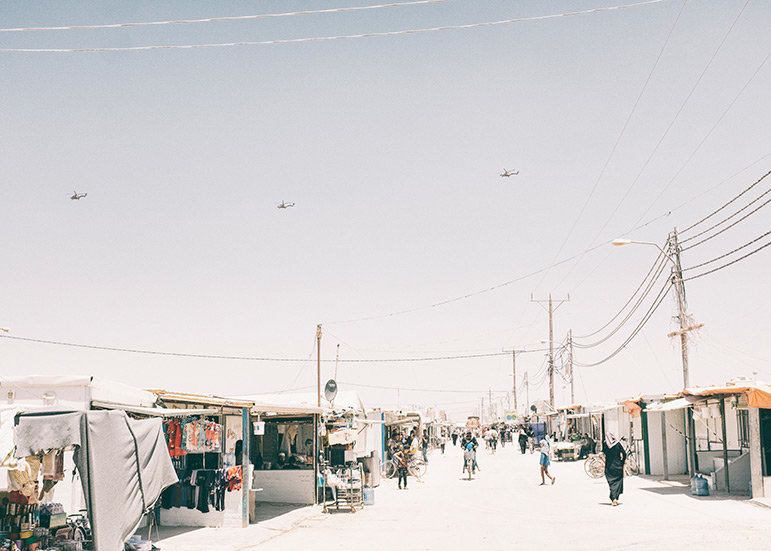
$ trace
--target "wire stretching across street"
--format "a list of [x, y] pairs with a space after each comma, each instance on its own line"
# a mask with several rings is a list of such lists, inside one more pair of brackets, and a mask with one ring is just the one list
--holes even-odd
[[771, 245], [771, 241], [754, 250], [732, 261], [710, 270], [687, 278], [684, 278], [683, 281], [688, 281], [693, 280], [718, 271], [737, 263], [749, 257]]
[[451, 25], [435, 27], [344, 35], [258, 41], [245, 41], [218, 43], [209, 43], [178, 45], [157, 45], [126, 47], [64, 48], [0, 48], [0, 52], [31, 53], [69, 53], [102, 52], [137, 51], [172, 49], [189, 49], [223, 47], [272, 45], [349, 39], [382, 37], [426, 33], [453, 30], [461, 30], [486, 27], [531, 21], [535, 21], [591, 14], [650, 5], [665, 2], [670, 0], [646, 0], [641, 2], [569, 12], [539, 16], [525, 17], [461, 25]]
[[[0, 335], [4, 339], [42, 344], [115, 352], [138, 354], [206, 359], [247, 361], [254, 362], [311, 362], [316, 360], [309, 358], [291, 358], [218, 355], [188, 353], [180, 352], [158, 351], [101, 346], [40, 339], [7, 335]], [[491, 352], [491, 353], [410, 358], [369, 358], [339, 359], [340, 363], [402, 363], [439, 361], [509, 356], [509, 352]], [[335, 359], [321, 359], [322, 362], [335, 362]]]
[[634, 299], [644, 286], [653, 273], [657, 272], [653, 277], [651, 281], [655, 281], [660, 273], [658, 269], [661, 265], [666, 263], [666, 256], [660, 251], [650, 268], [650, 269], [638, 287], [626, 302], [612, 318], [606, 323], [603, 326], [592, 332], [584, 335], [574, 335], [574, 344], [576, 339], [584, 339], [597, 334], [605, 329], [619, 317]]
[[681, 270], [686, 271], [699, 268], [717, 261], [732, 255], [741, 250], [771, 234], [771, 229], [769, 231], [747, 243], [744, 244], [724, 254], [712, 259], [693, 266], [688, 267]]
[[404, 2], [375, 5], [298, 11], [289, 12], [251, 15], [217, 17], [197, 19], [156, 21], [146, 22], [135, 22], [110, 24], [34, 27], [2, 28], [0, 32], [52, 31], [124, 28], [147, 26], [155, 26], [233, 21], [240, 21], [295, 16], [350, 12], [397, 7], [446, 2], [449, 0], [416, 0]]
[[668, 291], [672, 285], [671, 281], [668, 281], [659, 294], [652, 305], [632, 332], [622, 344], [614, 351], [597, 362], [587, 363], [578, 362], [574, 358], [574, 365], [580, 367], [593, 367], [605, 363], [617, 355], [626, 348], [627, 345], [631, 342], [647, 323], [666, 297]]
[[760, 205], [736, 221], [717, 232], [697, 242], [692, 244], [687, 247], [682, 248], [682, 252], [688, 250], [698, 246], [714, 238], [735, 226], [743, 221], [758, 211], [770, 202], [771, 202], [771, 199], [768, 199]]
[[[681, 234], [685, 233], [696, 227], [717, 214], [737, 200], [752, 189], [758, 184], [771, 174], [771, 171], [769, 171], [737, 195], [717, 209], [695, 223], [680, 231]], [[771, 155], [770, 153], [763, 157]]]

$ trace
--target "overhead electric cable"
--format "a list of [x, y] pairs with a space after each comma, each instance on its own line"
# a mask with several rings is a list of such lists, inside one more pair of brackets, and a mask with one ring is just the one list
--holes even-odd
[[764, 234], [754, 239], [753, 240], [738, 247], [729, 252], [717, 257], [699, 264], [682, 269], [682, 271], [686, 271], [702, 267], [722, 259], [735, 253], [771, 234], [771, 229]]
[[771, 55], [771, 53], [766, 56], [743, 86], [735, 96], [720, 116], [699, 143], [691, 154], [676, 173], [654, 199], [646, 210], [643, 212], [638, 220], [642, 219], [652, 208], [659, 199], [679, 176], [719, 125], [741, 96], [749, 85], [756, 77], [768, 60]]
[[556, 18], [576, 16], [637, 7], [661, 3], [670, 0], [645, 0], [645, 1], [628, 4], [539, 16], [525, 17], [461, 25], [454, 25], [393, 31], [364, 33], [359, 34], [300, 38], [258, 41], [244, 41], [221, 43], [189, 44], [185, 45], [157, 45], [126, 47], [68, 48], [0, 48], [0, 52], [35, 53], [109, 52], [172, 49], [188, 49], [222, 47], [271, 45], [362, 38], [381, 37], [434, 32], [452, 30], [463, 30], [530, 21], [546, 20]]
[[714, 238], [735, 226], [754, 214], [770, 202], [771, 202], [771, 199], [767, 199], [767, 200], [751, 211], [746, 214], [745, 215], [719, 231], [700, 240], [688, 246], [681, 249], [683, 251], [689, 250], [702, 244]]
[[[619, 324], [603, 338], [589, 344], [584, 344], [574, 341], [573, 343], [575, 347], [585, 349], [593, 348], [602, 344], [611, 338], [620, 330], [621, 330], [639, 308], [643, 301], [650, 293], [653, 285], [664, 270], [667, 264], [664, 264], [658, 272], [655, 279], [652, 279], [645, 291], [640, 297], [634, 306]], [[665, 283], [664, 287], [666, 287], [672, 283], [668, 279]]]
[[[277, 362], [310, 362], [315, 360], [307, 358], [286, 358], [216, 355], [147, 350], [101, 346], [23, 337], [12, 335], [0, 335], [0, 338], [19, 341], [78, 348], [127, 353], [163, 356], [183, 357], [205, 359], [232, 360], [260, 362], [264, 361]], [[509, 352], [492, 352], [494, 353], [414, 358], [378, 358], [374, 359], [354, 358], [339, 359], [340, 363], [395, 363], [451, 360], [505, 356], [509, 356]], [[335, 359], [321, 359], [322, 362], [335, 362]]]
[[[678, 233], [682, 234], [689, 231], [707, 220], [729, 206], [734, 202], [761, 182], [771, 173], [771, 171], [769, 171], [737, 195], [717, 209], [713, 211], [703, 218], [684, 229]], [[771, 156], [771, 152], [763, 157]]]
[[464, 389], [437, 389], [417, 388], [413, 388], [397, 386], [389, 386], [365, 384], [352, 383], [340, 381], [338, 384], [356, 387], [378, 389], [421, 392], [454, 393], [486, 393], [490, 392], [501, 393], [507, 393], [511, 390], [496, 390], [486, 389], [482, 390]]
[[662, 260], [666, 263], [666, 258], [661, 250], [658, 255], [651, 266], [651, 267], [637, 288], [626, 302], [616, 314], [604, 325], [598, 329], [590, 333], [583, 335], [574, 335], [573, 339], [582, 339], [590, 337], [602, 331], [620, 316], [626, 308], [634, 299], [637, 294], [643, 287], [650, 276], [660, 265]]
[[417, 0], [404, 2], [382, 4], [376, 5], [336, 8], [264, 14], [236, 16], [228, 16], [196, 19], [122, 23], [112, 24], [35, 27], [1, 28], [0, 32], [50, 31], [100, 29], [185, 24], [262, 19], [304, 15], [309, 15], [368, 10], [445, 2], [449, 0]]
[[753, 255], [763, 249], [771, 245], [771, 241], [754, 250], [732, 261], [718, 267], [702, 273], [683, 279], [683, 281], [688, 281], [699, 278], [704, 276], [718, 271], [722, 269], [737, 263]]
[[[725, 218], [700, 232], [684, 239], [679, 240], [682, 245], [683, 244], [703, 235], [720, 226], [745, 210], [757, 202], [769, 193], [771, 193], [771, 188], [770, 188], [741, 208]], [[770, 171], [766, 176], [771, 173]]]
[[[728, 38], [749, 2], [749, 0], [746, 1], [726, 32], [704, 68], [689, 92], [681, 104], [678, 110], [640, 169], [637, 175], [632, 182], [603, 225], [598, 232], [593, 241], [602, 233], [618, 211], [621, 206], [626, 200], [664, 141], [693, 95], [707, 72]], [[647, 213], [650, 208], [650, 206], [640, 218], [641, 220]], [[719, 120], [723, 120], [721, 115]]]
[[[657, 57], [648, 74], [618, 135], [602, 168], [595, 181], [593, 186], [577, 216], [566, 236], [554, 257], [555, 261], [559, 256], [575, 230], [578, 223], [581, 219], [615, 153], [645, 92], [669, 42], [688, 1], [684, 0], [658, 53]], [[580, 263], [580, 258], [576, 264]]]
[[670, 284], [663, 287], [663, 288], [659, 295], [636, 327], [623, 343], [613, 352], [597, 362], [589, 363], [585, 363], [579, 362], [574, 359], [574, 365], [580, 367], [592, 367], [600, 365], [608, 361], [617, 355], [626, 348], [626, 347], [642, 329], [662, 303], [667, 294], [667, 292], [671, 286], [671, 281]]

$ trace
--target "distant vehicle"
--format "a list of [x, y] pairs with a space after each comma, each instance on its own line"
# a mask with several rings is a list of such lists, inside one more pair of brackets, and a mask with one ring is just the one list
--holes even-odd
[[287, 203], [282, 200], [282, 201], [277, 207], [277, 208], [282, 209], [287, 209], [287, 208], [295, 206], [295, 203]]
[[510, 171], [504, 168], [502, 173], [499, 175], [502, 177], [507, 177], [514, 176], [519, 174], [519, 171]]
[[77, 191], [74, 191], [72, 196], [69, 198], [72, 200], [79, 200], [86, 197], [88, 193], [78, 194]]

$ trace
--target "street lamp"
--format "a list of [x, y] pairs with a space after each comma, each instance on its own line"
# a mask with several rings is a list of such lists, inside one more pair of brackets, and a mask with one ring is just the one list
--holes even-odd
[[8, 333], [10, 330], [9, 328], [5, 327], [0, 327], [0, 331]]

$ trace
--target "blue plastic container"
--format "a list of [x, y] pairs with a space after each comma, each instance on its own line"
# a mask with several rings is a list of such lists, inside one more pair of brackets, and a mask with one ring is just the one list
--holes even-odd
[[698, 496], [709, 496], [709, 489], [707, 480], [700, 474], [696, 474], [691, 480], [691, 494]]

